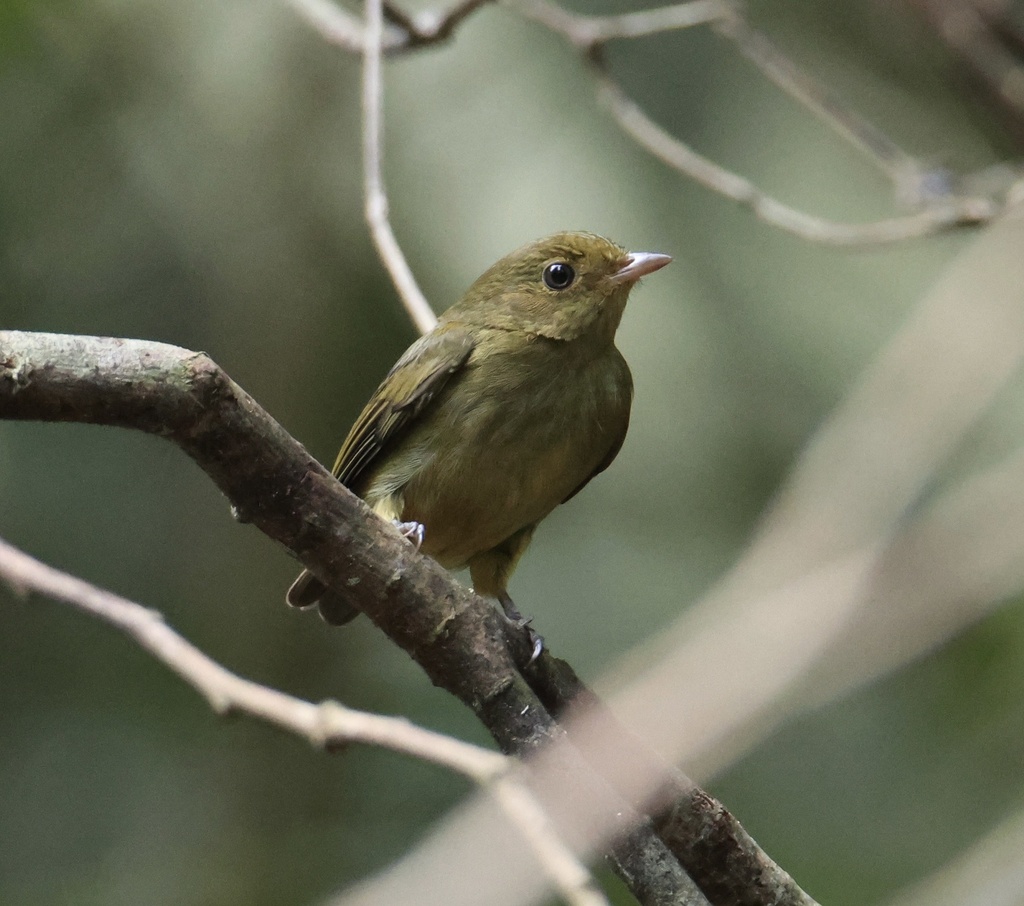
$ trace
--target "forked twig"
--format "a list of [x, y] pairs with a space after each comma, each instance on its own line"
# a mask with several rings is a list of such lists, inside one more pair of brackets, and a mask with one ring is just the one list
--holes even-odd
[[159, 613], [47, 565], [0, 539], [0, 578], [21, 595], [33, 591], [69, 604], [119, 629], [201, 694], [217, 714], [242, 713], [290, 732], [327, 751], [355, 742], [378, 746], [442, 766], [464, 776], [489, 792], [528, 844], [562, 897], [573, 906], [608, 906], [589, 872], [555, 831], [537, 800], [516, 775], [516, 762], [507, 756], [418, 726], [405, 719], [356, 710], [330, 700], [317, 705], [240, 677], [223, 667], [168, 626]]
[[[701, 0], [627, 15], [594, 17], [575, 14], [545, 0], [517, 0], [517, 10], [567, 39], [581, 54], [594, 73], [600, 97], [620, 127], [641, 146], [664, 163], [702, 185], [749, 208], [762, 221], [808, 240], [835, 245], [869, 245], [915, 238], [990, 220], [1005, 208], [1005, 203], [984, 197], [957, 198], [942, 192], [927, 192], [925, 188], [939, 182], [879, 130], [845, 108], [784, 57], [765, 38], [747, 26], [734, 3]], [[844, 223], [805, 213], [767, 194], [750, 181], [703, 156], [658, 125], [623, 89], [609, 72], [602, 52], [608, 42], [706, 23], [730, 41], [773, 82], [826, 121], [842, 136], [869, 155], [891, 180], [900, 196], [940, 196], [912, 214], [862, 223]]]
[[[392, 23], [401, 26], [405, 36], [404, 48], [408, 48], [440, 42], [448, 39], [461, 22], [480, 7], [492, 0], [460, 0], [447, 11], [442, 13], [435, 10], [428, 10], [412, 17], [390, 2], [383, 2], [383, 13]], [[385, 42], [385, 50], [392, 49]]]
[[[589, 16], [573, 13], [547, 0], [509, 0], [509, 5], [524, 16], [565, 37], [589, 63], [595, 75], [600, 96], [621, 128], [652, 155], [692, 180], [749, 208], [763, 222], [808, 240], [833, 245], [867, 245], [901, 241], [986, 222], [999, 215], [1019, 188], [1019, 175], [997, 195], [958, 194], [952, 180], [942, 169], [927, 167], [896, 144], [878, 128], [846, 107], [747, 23], [738, 0], [697, 0], [621, 15]], [[866, 154], [893, 184], [898, 199], [921, 205], [911, 214], [858, 223], [846, 223], [806, 213], [767, 194], [745, 178], [705, 158], [654, 122], [624, 91], [605, 66], [601, 52], [609, 41], [632, 39], [703, 24], [709, 25], [776, 85], [834, 129], [845, 140]], [[367, 16], [379, 16], [373, 37], [356, 19], [325, 0], [289, 0], [328, 40], [348, 50], [366, 52], [367, 67], [378, 66], [381, 54], [422, 48], [450, 38], [458, 25], [488, 0], [462, 0], [444, 13], [427, 12], [411, 17], [392, 3], [367, 2]], [[374, 153], [366, 156], [377, 165], [374, 185], [367, 179], [367, 214], [376, 244], [415, 323], [422, 330], [433, 321], [424, 312], [425, 303], [392, 232], [387, 217], [387, 201], [379, 178], [380, 146], [378, 130]], [[381, 100], [378, 81], [364, 86], [364, 110], [376, 103], [373, 121], [367, 113], [367, 124], [379, 130]], [[368, 151], [373, 150], [368, 134], [363, 140]], [[371, 85], [377, 85], [377, 94], [370, 96]]]

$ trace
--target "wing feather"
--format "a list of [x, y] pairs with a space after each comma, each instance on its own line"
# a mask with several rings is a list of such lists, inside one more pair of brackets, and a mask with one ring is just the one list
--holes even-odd
[[352, 488], [388, 446], [396, 442], [415, 422], [417, 418], [430, 404], [452, 376], [463, 367], [473, 351], [474, 343], [470, 335], [461, 327], [447, 326], [425, 336], [411, 346], [386, 376], [354, 424], [339, 453], [332, 472], [345, 486]]

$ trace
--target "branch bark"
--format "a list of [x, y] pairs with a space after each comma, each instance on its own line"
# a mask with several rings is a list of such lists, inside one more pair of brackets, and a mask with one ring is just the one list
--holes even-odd
[[[341, 486], [317, 461], [206, 355], [159, 343], [131, 340], [0, 331], [0, 418], [87, 423], [133, 428], [170, 439], [195, 460], [227, 497], [238, 520], [251, 523], [289, 549], [324, 582], [345, 588], [350, 601], [417, 661], [433, 682], [469, 705], [505, 753], [526, 757], [545, 749], [558, 772], [589, 800], [591, 821], [600, 812], [616, 869], [643, 904], [701, 904], [687, 871], [713, 904], [814, 904], [755, 843], [722, 805], [614, 725], [611, 737], [659, 789], [653, 799], [629, 804], [595, 773], [571, 746], [559, 745], [565, 735], [558, 718], [575, 702], [600, 706], [567, 665], [545, 653], [537, 663], [521, 671], [530, 656], [525, 638], [490, 604], [456, 582], [437, 563], [417, 553], [394, 528], [378, 519], [360, 500]], [[653, 801], [655, 821], [644, 814]]]
[[[436, 562], [418, 554], [394, 528], [377, 518], [361, 500], [341, 486], [309, 453], [206, 355], [164, 344], [133, 340], [0, 331], [0, 418], [86, 423], [138, 429], [171, 440], [196, 462], [227, 497], [237, 520], [251, 523], [295, 553], [321, 580], [345, 586], [350, 601], [416, 660], [432, 681], [471, 707], [504, 752], [525, 757], [563, 735], [518, 670], [512, 652], [528, 659], [525, 640], [507, 636], [508, 624], [493, 606], [456, 582]], [[692, 883], [648, 822], [612, 796], [618, 811], [632, 818], [631, 827], [612, 847], [614, 867], [626, 879], [634, 878], [643, 904], [693, 903]], [[567, 774], [586, 778], [588, 771], [582, 762], [566, 766]], [[610, 815], [608, 827], [624, 824]]]

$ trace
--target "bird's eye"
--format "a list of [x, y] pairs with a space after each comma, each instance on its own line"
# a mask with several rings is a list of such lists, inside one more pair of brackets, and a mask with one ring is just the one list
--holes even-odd
[[576, 275], [572, 266], [564, 262], [555, 262], [548, 265], [543, 272], [543, 280], [546, 286], [554, 290], [562, 290], [568, 287], [573, 281]]

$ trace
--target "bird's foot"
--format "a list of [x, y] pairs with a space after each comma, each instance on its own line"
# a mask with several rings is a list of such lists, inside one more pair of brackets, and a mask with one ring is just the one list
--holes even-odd
[[527, 663], [527, 667], [539, 658], [544, 649], [544, 641], [541, 635], [534, 630], [530, 626], [526, 626], [527, 637], [531, 647], [531, 655]]
[[540, 655], [544, 648], [544, 639], [531, 626], [532, 618], [524, 618], [506, 591], [498, 595], [498, 600], [501, 605], [506, 617], [516, 630], [525, 631], [531, 650], [531, 655], [525, 666], [532, 664]]
[[417, 552], [420, 550], [425, 536], [425, 528], [423, 524], [415, 521], [405, 522], [394, 520], [392, 523], [402, 536], [412, 544]]

